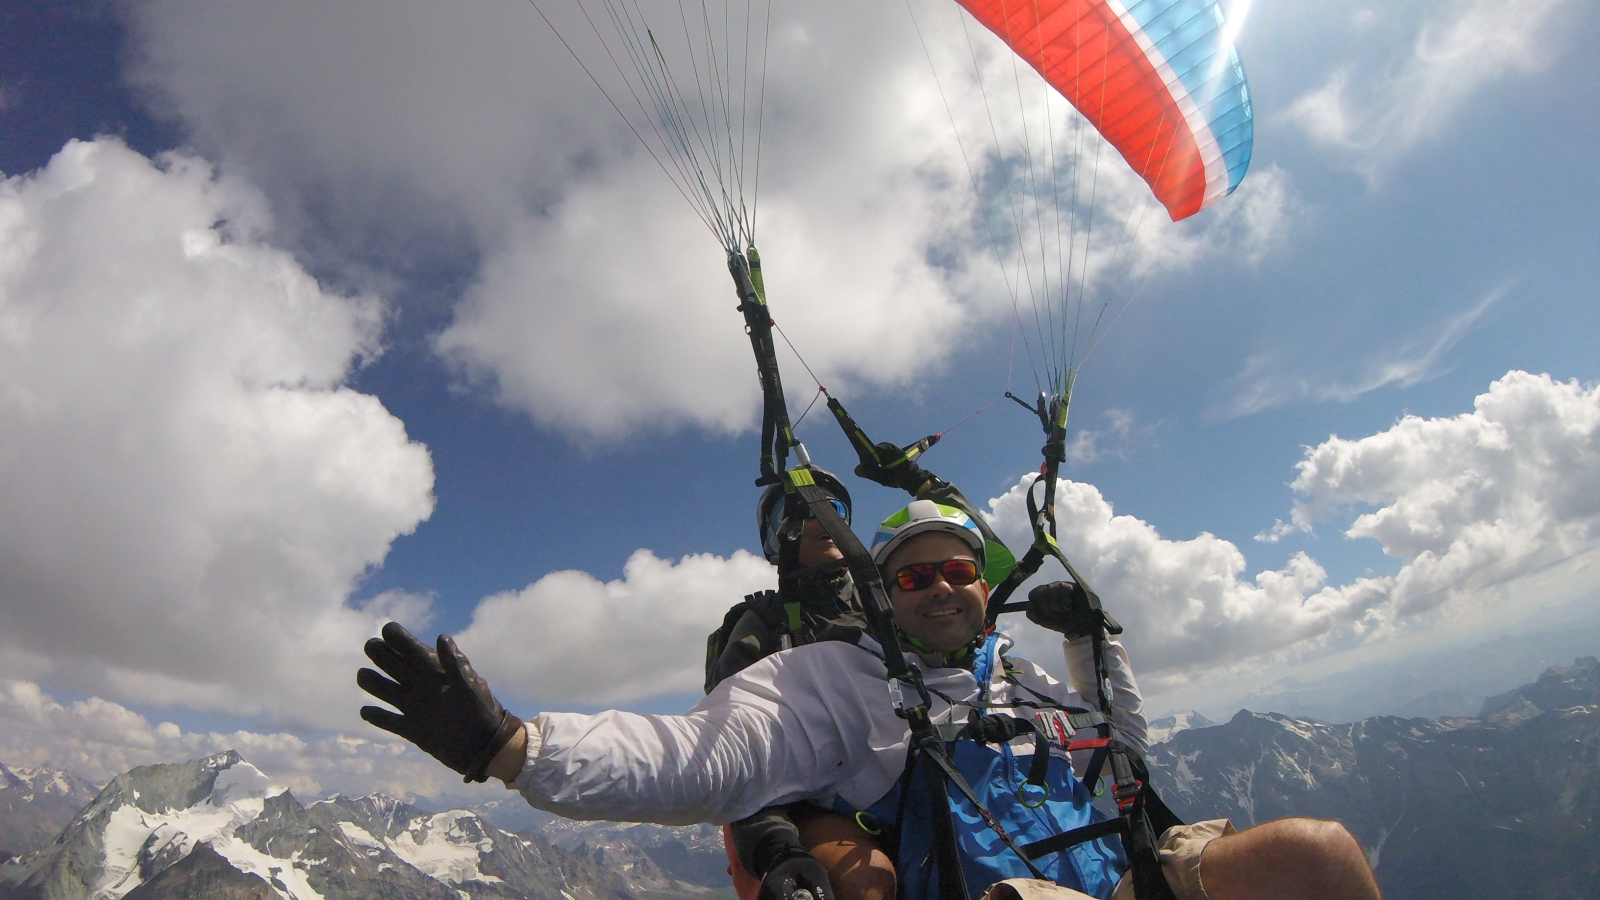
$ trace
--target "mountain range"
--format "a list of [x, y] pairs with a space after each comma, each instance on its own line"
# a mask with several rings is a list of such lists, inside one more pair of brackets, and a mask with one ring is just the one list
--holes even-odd
[[[495, 898], [548, 898], [552, 900], [639, 900], [730, 896], [725, 872], [709, 884], [712, 859], [724, 859], [719, 831], [708, 826], [618, 833], [626, 827], [604, 822], [587, 829], [570, 829], [563, 848], [538, 835], [507, 833], [468, 809], [432, 813], [379, 794], [356, 798], [339, 795], [305, 805], [236, 753], [231, 751], [188, 763], [140, 767], [116, 777], [66, 823], [48, 844], [0, 866], [0, 898], [7, 900], [168, 900], [201, 896], [223, 900], [367, 900], [491, 900]], [[687, 832], [693, 848], [673, 838]]]
[[60, 831], [64, 824], [95, 797], [98, 787], [64, 771], [48, 766], [11, 768], [0, 763], [0, 864], [44, 845]]
[[[166, 900], [188, 896], [231, 900], [356, 900], [489, 900], [509, 897], [548, 900], [731, 900], [720, 830], [706, 825], [684, 828], [561, 820], [511, 800], [434, 813], [382, 795], [329, 797], [306, 805], [232, 751], [188, 763], [142, 767], [122, 774], [97, 792], [81, 779], [48, 767], [0, 768], [0, 836], [14, 859], [0, 859], [0, 900]], [[1152, 722], [1151, 776], [1169, 806], [1187, 821], [1228, 816], [1241, 828], [1287, 815], [1337, 819], [1359, 839], [1391, 899], [1574, 900], [1600, 896], [1600, 661], [1586, 657], [1546, 671], [1536, 682], [1484, 700], [1477, 717], [1416, 718], [1374, 717], [1346, 725], [1244, 710], [1218, 726], [1193, 712]]]
[[1476, 900], [1561, 900], [1600, 896], [1600, 663], [1586, 656], [1570, 666], [1549, 668], [1536, 682], [1485, 700], [1478, 717], [1436, 719], [1376, 717], [1340, 726], [1243, 710], [1223, 725], [1181, 731], [1149, 752], [1153, 783], [1176, 814], [1189, 821], [1227, 816], [1240, 828], [1288, 815], [1340, 820], [1364, 846], [1386, 896], [1411, 900], [1470, 898]]

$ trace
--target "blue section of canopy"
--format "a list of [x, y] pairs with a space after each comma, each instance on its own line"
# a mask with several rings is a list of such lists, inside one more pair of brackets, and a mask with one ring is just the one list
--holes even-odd
[[1236, 49], [1227, 39], [1223, 12], [1216, 0], [1136, 0], [1126, 6], [1131, 16], [1139, 23], [1150, 43], [1159, 51], [1200, 110], [1220, 148], [1229, 179], [1228, 192], [1234, 191], [1248, 169], [1253, 141], [1253, 115], [1245, 72]]

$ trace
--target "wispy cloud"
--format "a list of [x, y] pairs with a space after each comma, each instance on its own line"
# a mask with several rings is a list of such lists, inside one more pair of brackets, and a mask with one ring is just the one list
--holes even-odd
[[1309, 532], [1312, 528], [1307, 524], [1277, 520], [1272, 527], [1254, 536], [1254, 540], [1264, 543], [1273, 544], [1277, 543], [1284, 538], [1295, 533]]
[[[1547, 40], [1554, 14], [1573, 0], [1462, 0], [1441, 4], [1442, 11], [1424, 24], [1403, 57], [1381, 65], [1351, 63], [1341, 67], [1319, 88], [1296, 99], [1285, 116], [1316, 142], [1347, 155], [1351, 165], [1371, 177], [1386, 163], [1435, 136], [1466, 110], [1473, 97], [1493, 82], [1542, 70], [1560, 53], [1560, 45]], [[1372, 27], [1373, 11], [1365, 10], [1351, 22], [1357, 28]]]
[[1134, 427], [1134, 416], [1126, 410], [1110, 409], [1103, 414], [1108, 423], [1101, 429], [1079, 429], [1067, 447], [1067, 460], [1077, 464], [1090, 464], [1109, 457], [1125, 458], [1126, 446]]
[[1474, 306], [1449, 318], [1429, 337], [1416, 340], [1400, 347], [1381, 359], [1369, 361], [1357, 376], [1345, 379], [1316, 374], [1284, 371], [1289, 365], [1277, 355], [1264, 353], [1250, 359], [1242, 372], [1230, 379], [1229, 397], [1213, 415], [1217, 420], [1245, 416], [1301, 400], [1349, 402], [1369, 392], [1388, 386], [1407, 387], [1439, 376], [1446, 356], [1490, 309], [1509, 292], [1510, 286], [1503, 286], [1488, 294]]

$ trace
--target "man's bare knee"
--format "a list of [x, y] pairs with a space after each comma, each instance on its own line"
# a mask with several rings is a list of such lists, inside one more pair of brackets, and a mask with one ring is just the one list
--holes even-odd
[[1201, 860], [1200, 878], [1212, 900], [1285, 897], [1378, 898], [1377, 886], [1360, 845], [1343, 825], [1336, 822], [1302, 818], [1275, 820], [1208, 843]]
[[1302, 864], [1316, 865], [1328, 862], [1343, 862], [1354, 856], [1364, 859], [1359, 843], [1340, 822], [1305, 818], [1290, 818], [1268, 823], [1260, 826], [1275, 838], [1285, 856], [1297, 858]]

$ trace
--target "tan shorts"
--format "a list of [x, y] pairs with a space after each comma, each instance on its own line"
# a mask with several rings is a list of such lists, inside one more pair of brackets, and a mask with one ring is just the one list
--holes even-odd
[[[1158, 850], [1166, 878], [1177, 900], [1208, 900], [1200, 879], [1200, 859], [1206, 844], [1215, 838], [1236, 833], [1229, 819], [1216, 819], [1170, 828], [1163, 834]], [[1010, 879], [993, 885], [982, 900], [1093, 900], [1083, 893], [1048, 882], [1031, 879]], [[1111, 900], [1134, 900], [1133, 879], [1129, 873], [1123, 877], [1111, 895]]]

